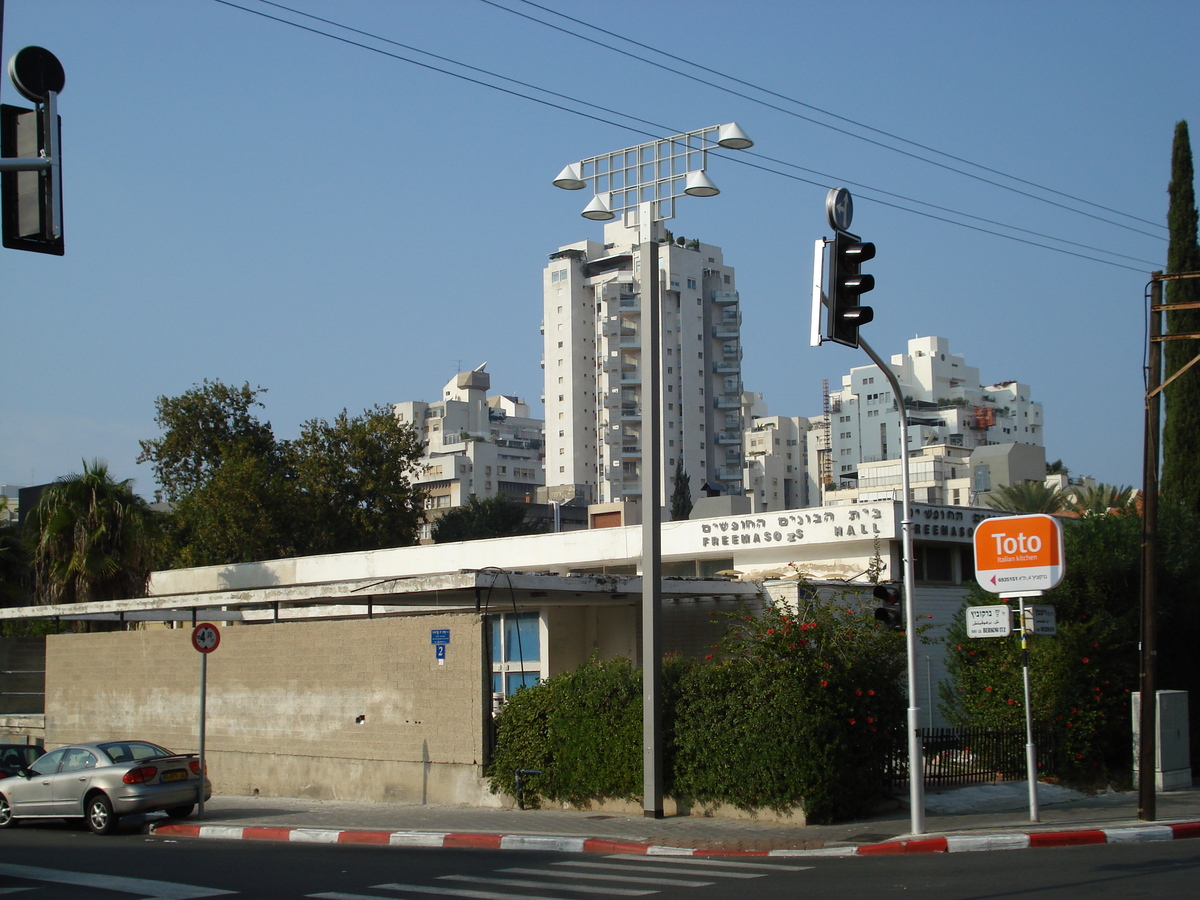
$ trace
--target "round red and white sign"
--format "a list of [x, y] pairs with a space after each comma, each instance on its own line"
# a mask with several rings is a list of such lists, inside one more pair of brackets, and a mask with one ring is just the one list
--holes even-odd
[[220, 633], [217, 627], [210, 623], [201, 623], [196, 626], [192, 633], [192, 642], [195, 649], [202, 653], [209, 653], [218, 648], [220, 641]]

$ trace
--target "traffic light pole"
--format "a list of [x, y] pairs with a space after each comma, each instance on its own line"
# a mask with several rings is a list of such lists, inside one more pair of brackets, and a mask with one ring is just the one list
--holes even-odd
[[917, 692], [917, 654], [915, 620], [915, 570], [913, 546], [913, 533], [914, 523], [911, 512], [910, 459], [907, 444], [907, 406], [900, 384], [895, 374], [860, 336], [857, 342], [887, 380], [894, 394], [901, 416], [900, 446], [902, 455], [901, 464], [902, 496], [902, 547], [905, 602], [904, 607], [907, 664], [907, 685], [908, 703], [907, 718], [910, 810], [910, 830], [913, 835], [924, 834], [924, 795], [923, 750], [920, 732], [920, 711]]

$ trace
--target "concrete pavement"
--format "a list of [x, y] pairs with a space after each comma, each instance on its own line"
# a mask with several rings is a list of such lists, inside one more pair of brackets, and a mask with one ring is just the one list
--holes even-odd
[[869, 855], [1003, 849], [1200, 837], [1200, 790], [1196, 787], [1157, 794], [1157, 820], [1152, 823], [1137, 819], [1137, 792], [1080, 795], [1053, 785], [1039, 784], [1039, 822], [1030, 822], [1027, 782], [1010, 782], [927, 795], [924, 835], [909, 835], [910, 815], [904, 807], [844, 824], [801, 826], [760, 821], [682, 816], [651, 820], [639, 815], [552, 809], [532, 810], [391, 805], [257, 797], [216, 796], [206, 804], [203, 819], [151, 820], [148, 830], [160, 837], [380, 844], [415, 847], [460, 847], [694, 855]]

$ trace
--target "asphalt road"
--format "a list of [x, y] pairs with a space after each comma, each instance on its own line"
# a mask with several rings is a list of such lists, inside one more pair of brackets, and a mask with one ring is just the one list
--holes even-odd
[[61, 900], [143, 897], [170, 900], [225, 896], [343, 900], [461, 897], [473, 900], [646, 897], [655, 900], [722, 900], [754, 894], [754, 900], [794, 900], [798, 897], [901, 897], [928, 900], [990, 900], [996, 898], [1093, 900], [1193, 896], [1200, 871], [1200, 841], [1155, 842], [1044, 849], [888, 857], [816, 858], [696, 858], [632, 857], [522, 851], [436, 850], [344, 845], [207, 841], [150, 837], [130, 828], [106, 839], [63, 824], [25, 825], [0, 833], [0, 895]]

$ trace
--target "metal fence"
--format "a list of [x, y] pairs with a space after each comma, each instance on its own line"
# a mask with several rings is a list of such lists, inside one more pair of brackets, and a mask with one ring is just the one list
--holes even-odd
[[[931, 788], [994, 783], [1026, 779], [1026, 734], [1024, 729], [956, 728], [924, 728], [919, 731], [923, 748], [925, 786]], [[1039, 776], [1054, 774], [1058, 766], [1058, 743], [1056, 730], [1047, 726], [1036, 726], [1033, 733]], [[895, 789], [908, 783], [908, 750], [906, 744], [900, 743], [893, 749], [887, 773], [890, 788]]]

